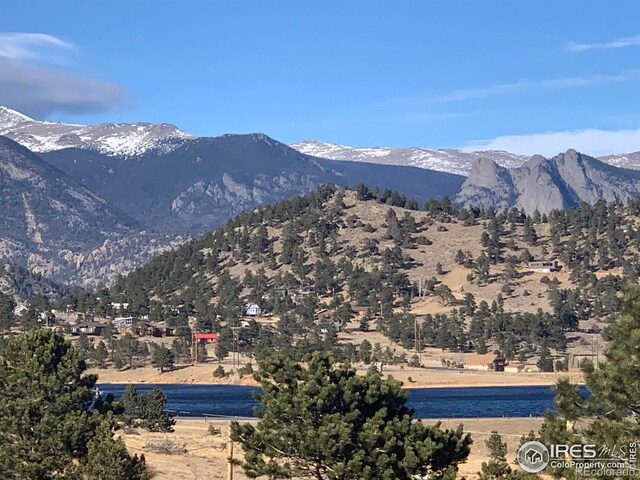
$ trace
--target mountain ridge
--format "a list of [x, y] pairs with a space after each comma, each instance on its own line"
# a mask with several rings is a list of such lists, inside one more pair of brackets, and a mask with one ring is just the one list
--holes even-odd
[[460, 203], [467, 206], [473, 205], [488, 208], [502, 209], [514, 207], [524, 209], [528, 214], [537, 210], [541, 213], [548, 213], [554, 209], [561, 210], [579, 205], [581, 201], [593, 205], [599, 200], [614, 201], [626, 201], [640, 194], [640, 171], [615, 167], [595, 158], [570, 150], [548, 159], [537, 154], [519, 167], [508, 169], [501, 167], [491, 160], [479, 160], [473, 167], [455, 199]]
[[[523, 165], [532, 157], [499, 150], [475, 151], [467, 151], [459, 149], [431, 149], [423, 147], [355, 147], [312, 140], [303, 141], [289, 145], [304, 153], [334, 160], [368, 162], [395, 165], [406, 165], [446, 172], [467, 176], [471, 172], [474, 162], [480, 158], [490, 158], [499, 165], [508, 168], [513, 168]], [[606, 163], [621, 168], [640, 169], [640, 152], [607, 155], [598, 158]]]

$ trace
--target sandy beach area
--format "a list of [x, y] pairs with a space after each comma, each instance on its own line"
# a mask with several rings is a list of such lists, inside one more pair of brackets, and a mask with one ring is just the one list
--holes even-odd
[[[394, 366], [384, 367], [383, 374], [391, 376], [403, 382], [404, 388], [427, 388], [501, 386], [515, 386], [554, 385], [560, 377], [568, 377], [575, 383], [582, 383], [583, 379], [581, 373], [518, 373], [488, 372], [458, 369], [431, 369]], [[127, 370], [103, 369], [93, 369], [89, 372], [97, 374], [99, 383], [127, 384], [131, 383], [168, 384], [257, 385], [254, 379], [248, 375], [241, 378], [235, 375], [223, 378], [216, 378], [211, 374], [217, 365], [208, 363], [196, 365], [181, 366], [174, 370], [162, 373], [157, 369], [152, 367], [144, 367]], [[365, 373], [365, 368], [358, 368], [361, 373]]]

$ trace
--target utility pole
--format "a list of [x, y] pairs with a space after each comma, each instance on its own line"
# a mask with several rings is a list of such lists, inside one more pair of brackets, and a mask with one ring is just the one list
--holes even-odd
[[232, 332], [233, 336], [233, 346], [232, 351], [233, 355], [232, 356], [233, 368], [240, 367], [240, 352], [239, 335], [239, 331], [241, 327], [235, 326], [237, 327], [231, 327]]
[[193, 354], [194, 364], [197, 365], [198, 361], [198, 348], [196, 338], [196, 333], [194, 329], [192, 332], [192, 350]]
[[414, 344], [416, 352], [418, 356], [420, 366], [421, 364], [422, 366], [421, 357], [421, 333], [417, 315], [414, 319]]
[[233, 442], [231, 438], [231, 426], [229, 426], [229, 430], [227, 446], [228, 459], [227, 472], [227, 480], [233, 480], [234, 473], [233, 468], [233, 464], [234, 446]]

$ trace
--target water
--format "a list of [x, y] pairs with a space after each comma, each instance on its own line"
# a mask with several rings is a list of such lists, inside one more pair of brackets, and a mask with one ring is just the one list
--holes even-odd
[[[414, 389], [409, 390], [409, 405], [415, 409], [415, 417], [444, 419], [449, 418], [526, 417], [543, 415], [544, 411], [553, 408], [553, 392], [551, 386], [502, 386], [500, 387], [489, 387]], [[180, 416], [189, 416], [194, 417], [207, 416], [252, 417], [254, 408], [260, 405], [253, 399], [252, 394], [261, 391], [255, 387], [220, 385], [187, 385], [179, 384], [157, 385], [143, 384], [138, 386], [138, 392], [145, 392], [155, 387], [161, 388], [168, 397], [167, 409], [175, 412]], [[99, 384], [101, 392], [114, 394], [117, 399], [124, 391], [126, 385], [106, 384]]]

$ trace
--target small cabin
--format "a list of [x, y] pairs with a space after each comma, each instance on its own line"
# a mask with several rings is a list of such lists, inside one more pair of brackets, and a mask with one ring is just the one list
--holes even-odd
[[255, 317], [260, 316], [262, 312], [262, 311], [259, 305], [254, 303], [247, 303], [245, 307], [245, 312], [246, 316]]
[[217, 333], [194, 333], [193, 336], [194, 341], [197, 341], [201, 343], [212, 343], [218, 340], [219, 338], [219, 334]]
[[529, 271], [539, 273], [549, 273], [559, 271], [559, 267], [557, 261], [558, 260], [545, 260], [541, 261], [532, 261], [528, 263]]
[[128, 327], [132, 326], [133, 323], [135, 319], [136, 318], [132, 316], [129, 316], [125, 317], [117, 317], [113, 319], [112, 324], [117, 327], [120, 328]]
[[78, 335], [83, 334], [96, 336], [101, 335], [107, 325], [101, 323], [95, 322], [87, 322], [74, 325], [71, 328], [71, 335]]
[[360, 318], [365, 316], [369, 310], [369, 306], [353, 306], [351, 309], [352, 313], [355, 314], [356, 317]]
[[285, 296], [290, 296], [290, 288], [286, 287], [282, 286], [284, 287], [275, 287], [274, 292], [275, 296], [282, 298], [287, 297]]
[[463, 366], [466, 369], [484, 371], [504, 372], [507, 365], [505, 358], [500, 353], [491, 353], [483, 354], [471, 353], [464, 356]]
[[138, 322], [132, 329], [133, 333], [139, 336], [150, 336], [154, 337], [173, 336], [173, 329], [166, 326], [160, 323], [148, 322]]

